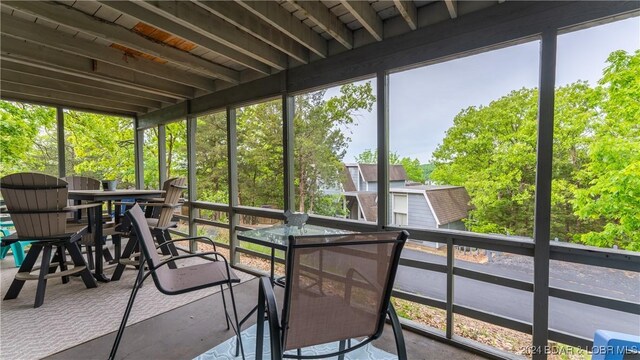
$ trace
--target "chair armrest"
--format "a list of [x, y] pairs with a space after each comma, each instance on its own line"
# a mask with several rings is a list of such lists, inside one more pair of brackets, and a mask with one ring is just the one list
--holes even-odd
[[182, 189], [188, 189], [188, 187], [183, 185], [175, 185], [173, 184], [170, 186], [175, 188]]
[[182, 204], [174, 204], [156, 203], [138, 203], [138, 205], [143, 206], [154, 207], [173, 208], [177, 208], [182, 206]]
[[174, 239], [167, 241], [164, 242], [156, 247], [156, 249], [158, 249], [163, 246], [167, 244], [181, 241], [190, 240], [195, 240], [199, 242], [207, 243], [213, 246], [214, 251], [218, 251], [216, 249], [216, 244], [210, 239], [206, 237], [202, 236], [197, 236], [195, 237], [187, 237]]
[[116, 206], [127, 206], [131, 205], [132, 206], [136, 204], [136, 202], [129, 202], [117, 201], [112, 203]]
[[256, 359], [261, 359], [262, 355], [264, 326], [264, 316], [266, 312], [268, 319], [270, 338], [270, 343], [272, 359], [283, 359], [283, 351], [281, 338], [282, 336], [278, 311], [274, 290], [269, 277], [261, 276], [259, 283], [258, 305], [257, 318]]
[[[200, 257], [207, 260], [214, 261], [218, 261], [217, 257], [221, 257], [224, 262], [226, 266], [228, 279], [231, 279], [230, 270], [228, 263], [225, 257], [221, 253], [213, 251], [208, 252], [198, 253], [175, 256], [166, 259], [162, 261], [154, 267], [149, 269], [149, 273], [155, 272], [159, 268], [166, 265], [171, 262], [184, 259], [196, 257]], [[207, 256], [210, 255], [214, 255], [217, 259], [213, 259]]]
[[79, 210], [88, 209], [102, 206], [102, 202], [97, 202], [95, 203], [91, 203], [76, 205], [64, 207], [63, 210], [67, 212], [71, 212]]

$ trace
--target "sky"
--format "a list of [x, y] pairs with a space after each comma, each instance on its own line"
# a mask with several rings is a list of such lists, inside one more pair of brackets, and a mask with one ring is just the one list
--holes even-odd
[[[453, 125], [453, 118], [461, 110], [470, 106], [486, 105], [514, 90], [538, 87], [539, 55], [540, 41], [534, 41], [523, 44], [424, 67], [408, 70], [390, 75], [390, 102], [389, 106], [390, 126], [390, 150], [402, 157], [418, 158], [423, 163], [429, 162], [432, 153], [444, 137], [446, 130]], [[624, 50], [630, 52], [640, 49], [640, 17], [623, 20], [558, 36], [556, 86], [562, 86], [578, 80], [586, 80], [593, 86], [600, 78], [608, 55], [615, 50]], [[371, 112], [360, 112], [356, 115], [358, 126], [352, 128], [352, 141], [344, 158], [344, 162], [354, 162], [356, 156], [365, 150], [376, 148], [376, 111], [375, 106]], [[327, 90], [325, 97], [339, 94], [338, 86]], [[374, 90], [376, 80], [371, 79]]]

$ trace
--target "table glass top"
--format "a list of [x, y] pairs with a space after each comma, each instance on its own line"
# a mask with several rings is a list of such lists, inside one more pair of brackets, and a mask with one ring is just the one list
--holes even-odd
[[280, 225], [257, 229], [238, 232], [238, 238], [245, 241], [270, 244], [276, 247], [283, 248], [287, 247], [289, 235], [302, 236], [324, 235], [343, 234], [353, 233], [350, 231], [330, 228], [307, 224], [300, 228], [296, 226]]

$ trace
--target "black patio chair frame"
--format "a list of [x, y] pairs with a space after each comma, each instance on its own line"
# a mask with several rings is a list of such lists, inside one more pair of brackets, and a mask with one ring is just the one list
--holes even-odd
[[[338, 356], [339, 360], [343, 360], [345, 354], [367, 345], [381, 336], [384, 329], [386, 316], [389, 316], [394, 334], [398, 359], [407, 360], [406, 348], [400, 322], [393, 306], [390, 300], [402, 248], [409, 235], [407, 231], [401, 231], [395, 240], [377, 240], [366, 242], [361, 241], [319, 244], [296, 244], [296, 236], [290, 236], [287, 254], [286, 267], [287, 279], [291, 279], [294, 259], [293, 254], [297, 249], [315, 247], [347, 246], [354, 245], [390, 243], [398, 243], [396, 252], [392, 255], [388, 281], [384, 289], [381, 311], [378, 316], [379, 320], [375, 334], [366, 338], [352, 347], [350, 338], [339, 341], [339, 351], [318, 355], [301, 355], [301, 349], [297, 349], [296, 354], [285, 354], [284, 347], [285, 333], [288, 329], [289, 315], [288, 305], [292, 294], [292, 286], [285, 286], [285, 298], [282, 313], [282, 320], [279, 320], [278, 309], [271, 279], [265, 276], [261, 277], [259, 283], [257, 333], [256, 338], [256, 360], [262, 360], [264, 335], [264, 319], [265, 314], [269, 327], [271, 354], [271, 360], [290, 358], [295, 359], [321, 359]], [[324, 237], [343, 237], [346, 235], [328, 235]]]
[[[141, 224], [136, 217], [144, 215], [138, 204], [135, 204], [132, 209], [126, 211], [125, 216], [128, 218], [135, 233], [138, 238], [138, 243], [141, 249], [140, 258], [140, 264], [136, 280], [134, 285], [108, 359], [114, 360], [125, 329], [127, 321], [138, 291], [149, 276], [152, 276], [157, 289], [165, 295], [176, 295], [209, 287], [220, 286], [227, 327], [227, 329], [233, 328], [238, 340], [240, 350], [244, 359], [244, 349], [242, 343], [235, 299], [232, 283], [237, 283], [241, 280], [232, 277], [230, 268], [226, 259], [223, 255], [215, 250], [215, 243], [207, 238], [209, 244], [213, 245], [214, 251], [174, 256], [154, 264], [150, 260], [152, 251], [156, 252], [160, 248], [178, 241], [182, 241], [183, 239], [170, 240], [151, 249], [148, 249], [143, 237], [145, 233], [142, 229], [142, 226], [149, 227], [146, 222]], [[166, 289], [162, 284], [156, 273], [157, 270], [178, 260], [187, 259], [196, 257], [217, 263], [221, 257], [226, 269], [226, 280], [222, 281], [206, 283], [198, 286], [188, 287], [173, 291]], [[234, 319], [232, 320], [227, 310], [226, 302], [223, 285], [227, 284], [230, 293]], [[145, 273], [145, 262], [148, 269]], [[139, 212], [135, 216], [132, 211]], [[206, 238], [198, 237], [200, 239]]]

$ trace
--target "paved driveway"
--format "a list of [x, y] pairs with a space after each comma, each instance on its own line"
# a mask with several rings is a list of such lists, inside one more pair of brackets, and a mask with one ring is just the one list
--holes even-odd
[[[551, 260], [550, 285], [556, 287], [636, 302], [640, 302], [640, 277], [638, 273], [633, 273], [555, 261]], [[622, 332], [640, 334], [640, 316], [596, 307], [550, 297], [549, 302], [549, 328], [593, 339], [595, 329], [605, 329]], [[533, 293], [513, 289], [460, 277], [456, 277], [454, 283], [454, 303], [527, 322], [531, 322], [533, 313]], [[396, 277], [396, 288], [442, 300], [446, 299], [446, 274], [405, 267], [401, 266]], [[498, 255], [492, 263], [480, 264], [460, 260], [456, 260], [456, 266], [478, 271], [531, 282], [533, 281], [533, 266], [532, 259], [524, 256], [508, 255]], [[409, 249], [404, 249], [402, 257], [440, 264], [446, 264], [446, 257]]]

